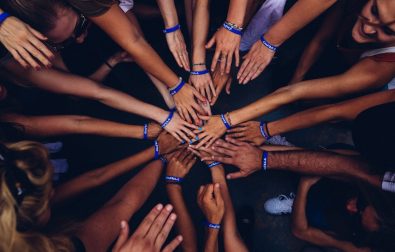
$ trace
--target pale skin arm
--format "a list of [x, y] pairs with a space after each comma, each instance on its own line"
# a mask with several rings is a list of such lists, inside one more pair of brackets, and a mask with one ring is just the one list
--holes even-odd
[[322, 231], [313, 227], [309, 226], [305, 212], [308, 192], [317, 179], [318, 178], [302, 178], [298, 188], [297, 194], [293, 205], [292, 218], [292, 231], [295, 236], [300, 239], [319, 246], [324, 247], [332, 247], [346, 252], [361, 251], [371, 251], [366, 248], [358, 248], [350, 242], [338, 240]]
[[356, 118], [358, 114], [367, 109], [375, 106], [395, 101], [395, 90], [391, 90], [389, 91], [384, 91], [368, 95], [332, 105], [321, 106], [304, 111], [276, 121], [271, 122], [267, 124], [268, 130], [272, 135], [277, 135], [296, 130], [310, 127], [322, 123], [339, 120], [352, 120]]
[[[41, 137], [45, 137], [74, 134], [86, 134], [113, 137], [121, 137], [143, 139], [143, 130], [144, 126], [135, 125], [131, 125], [104, 120], [94, 118], [86, 116], [72, 115], [46, 116], [28, 116], [16, 114], [7, 114], [1, 116], [0, 120], [18, 124], [24, 126], [24, 132], [28, 135]], [[157, 137], [161, 130], [160, 126], [156, 124], [150, 124], [148, 130], [148, 137], [151, 139]]]

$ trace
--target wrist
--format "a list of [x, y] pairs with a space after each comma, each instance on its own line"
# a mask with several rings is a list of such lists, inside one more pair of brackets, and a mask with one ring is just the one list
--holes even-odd
[[264, 34], [266, 40], [271, 44], [277, 47], [279, 47], [284, 41], [278, 38], [269, 31], [268, 32]]

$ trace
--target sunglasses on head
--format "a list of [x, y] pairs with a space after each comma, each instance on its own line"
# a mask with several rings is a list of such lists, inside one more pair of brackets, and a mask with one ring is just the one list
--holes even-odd
[[79, 16], [78, 20], [71, 36], [63, 42], [59, 43], [46, 42], [49, 47], [56, 51], [59, 51], [70, 45], [75, 42], [75, 40], [86, 32], [89, 26], [90, 22], [82, 13]]

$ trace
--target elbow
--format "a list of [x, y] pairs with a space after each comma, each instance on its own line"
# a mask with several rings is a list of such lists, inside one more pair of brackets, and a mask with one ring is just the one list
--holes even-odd
[[293, 235], [297, 238], [301, 240], [305, 240], [305, 238], [307, 234], [307, 229], [302, 228], [293, 226], [291, 231]]

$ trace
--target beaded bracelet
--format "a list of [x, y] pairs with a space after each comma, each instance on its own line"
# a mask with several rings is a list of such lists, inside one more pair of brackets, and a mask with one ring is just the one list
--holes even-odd
[[226, 119], [224, 114], [221, 114], [220, 116], [222, 121], [227, 129], [231, 129], [231, 126]]
[[213, 168], [214, 167], [223, 164], [220, 162], [216, 161], [210, 164], [208, 164], [208, 168]]
[[182, 25], [178, 24], [174, 26], [163, 30], [163, 33], [167, 34], [170, 33], [174, 32], [180, 29], [182, 27], [180, 26]]
[[144, 124], [143, 135], [143, 139], [146, 140], [148, 139], [148, 124]]
[[160, 155], [159, 150], [159, 145], [157, 140], [155, 140], [154, 143], [154, 158], [155, 160], [159, 159]]
[[268, 164], [268, 152], [264, 151], [262, 155], [262, 168], [265, 172], [267, 170]]
[[202, 75], [210, 73], [209, 72], [209, 70], [205, 69], [206, 70], [198, 71], [191, 71], [190, 74], [193, 75]]
[[181, 90], [186, 83], [181, 79], [183, 78], [179, 78], [179, 83], [175, 86], [169, 89], [170, 95], [174, 96], [176, 94]]
[[242, 34], [242, 30], [235, 28], [237, 27], [231, 26], [226, 20], [223, 24], [223, 27], [227, 30], [237, 35], [241, 36]]
[[264, 37], [264, 36], [263, 34], [260, 38], [260, 39], [264, 46], [271, 50], [271, 51], [276, 52], [278, 47], [273, 45], [267, 41]]
[[262, 121], [260, 123], [260, 130], [261, 134], [264, 138], [266, 141], [271, 139], [271, 138], [270, 134], [266, 131], [264, 130], [267, 129], [267, 125], [266, 122]]
[[175, 110], [173, 109], [171, 110], [170, 110], [169, 114], [165, 121], [161, 124], [161, 127], [164, 128], [170, 123], [174, 115]]
[[209, 223], [211, 222], [206, 221], [205, 224], [206, 227], [214, 229], [220, 229], [221, 227], [221, 225], [219, 224]]
[[10, 18], [10, 14], [9, 14], [5, 12], [4, 11], [1, 15], [0, 13], [0, 26], [9, 16]]
[[207, 64], [203, 62], [200, 63], [192, 63], [192, 66], [204, 66]]
[[171, 184], [180, 184], [183, 180], [183, 178], [172, 176], [165, 176], [165, 179], [166, 183]]

